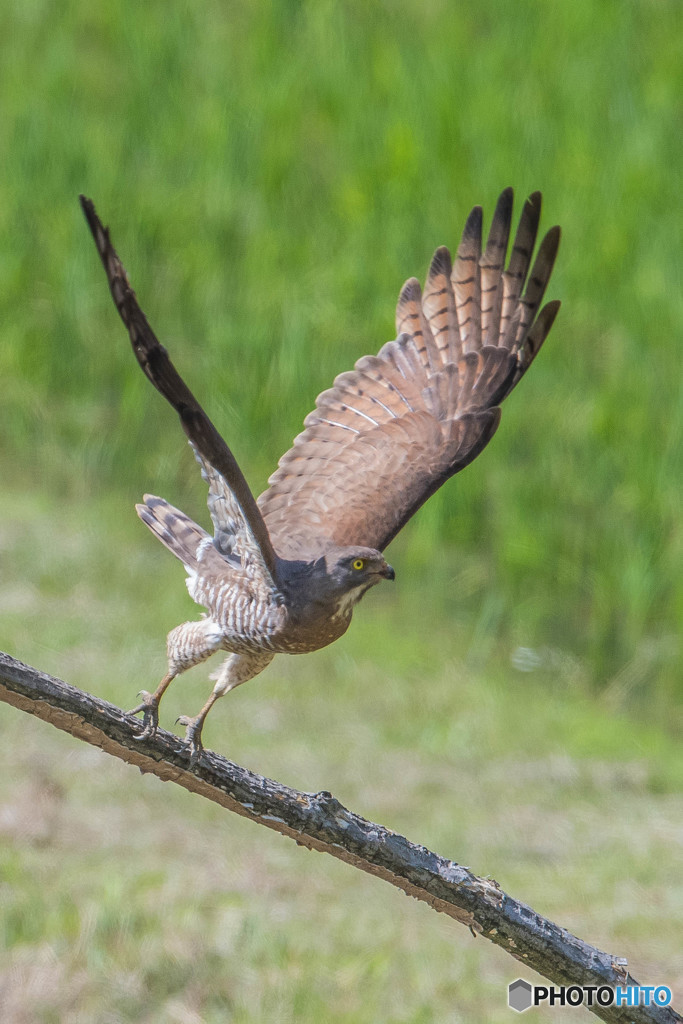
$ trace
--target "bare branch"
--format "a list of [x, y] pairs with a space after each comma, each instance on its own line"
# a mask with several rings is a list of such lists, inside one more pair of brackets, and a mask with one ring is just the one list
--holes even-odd
[[[187, 748], [177, 736], [159, 729], [156, 737], [138, 742], [133, 718], [114, 706], [0, 652], [0, 699], [166, 781], [171, 781], [295, 840], [300, 846], [326, 853], [382, 879], [462, 923], [500, 947], [556, 985], [609, 986], [638, 983], [624, 971], [624, 961], [595, 949], [503, 892], [495, 881], [475, 876], [469, 870], [345, 809], [330, 793], [304, 794], [251, 772], [214, 753], [204, 750], [196, 766], [190, 769]], [[607, 1022], [658, 1022], [664, 1024], [683, 1021], [671, 1007], [594, 1007], [592, 1011]]]

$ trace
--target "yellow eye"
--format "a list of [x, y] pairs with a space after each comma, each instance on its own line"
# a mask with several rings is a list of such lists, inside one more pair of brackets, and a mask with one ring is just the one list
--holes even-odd
[[353, 563], [353, 569], [358, 571], [364, 568], [365, 563], [363, 559], [356, 559]]

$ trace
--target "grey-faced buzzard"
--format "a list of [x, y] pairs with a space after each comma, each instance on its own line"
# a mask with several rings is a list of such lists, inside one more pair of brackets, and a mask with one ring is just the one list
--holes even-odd
[[470, 463], [488, 443], [499, 424], [500, 404], [527, 370], [552, 326], [560, 302], [540, 306], [559, 245], [559, 227], [547, 231], [530, 270], [541, 210], [541, 195], [535, 192], [524, 205], [506, 269], [513, 191], [507, 188], [499, 198], [486, 244], [482, 251], [482, 210], [476, 206], [468, 217], [454, 263], [447, 247], [436, 249], [423, 292], [414, 277], [405, 284], [398, 299], [395, 340], [384, 345], [375, 356], [364, 356], [319, 396], [292, 448], [282, 457], [266, 491], [256, 501], [232, 453], [173, 366], [139, 306], [124, 269], [90, 200], [80, 199], [103, 264], [117, 309], [129, 332], [135, 354], [146, 376], [177, 411], [209, 487], [208, 504], [214, 528], [214, 537], [165, 500], [148, 494], [136, 509], [141, 519], [186, 568], [189, 594], [207, 613], [200, 621], [178, 625], [167, 637], [168, 671], [153, 694], [142, 691], [143, 701], [132, 713], [144, 713], [142, 737], [155, 733], [159, 702], [171, 679], [220, 650], [230, 652], [215, 676], [214, 690], [197, 717], [183, 719], [193, 759], [199, 755], [203, 722], [216, 699], [262, 671], [277, 653], [312, 652], [338, 639], [348, 628], [354, 607], [367, 590], [395, 573], [381, 553], [418, 508], [450, 477]]

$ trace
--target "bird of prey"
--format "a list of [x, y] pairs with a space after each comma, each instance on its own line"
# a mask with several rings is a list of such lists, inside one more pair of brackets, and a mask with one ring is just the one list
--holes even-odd
[[156, 733], [159, 701], [173, 678], [218, 651], [228, 652], [206, 704], [195, 717], [182, 717], [193, 763], [200, 754], [203, 722], [214, 703], [225, 693], [261, 672], [277, 653], [304, 653], [322, 648], [346, 633], [355, 605], [371, 587], [396, 575], [381, 553], [421, 505], [450, 477], [469, 464], [487, 445], [499, 424], [500, 404], [526, 372], [553, 324], [560, 302], [540, 307], [558, 249], [560, 230], [555, 226], [546, 233], [531, 267], [541, 210], [541, 194], [533, 193], [525, 203], [506, 266], [514, 193], [506, 188], [498, 201], [486, 243], [482, 250], [482, 209], [476, 206], [469, 215], [454, 262], [447, 247], [435, 250], [424, 291], [414, 277], [400, 291], [396, 314], [397, 337], [335, 379], [332, 388], [320, 394], [300, 433], [272, 476], [268, 488], [256, 501], [231, 451], [172, 364], [141, 309], [113, 245], [90, 200], [81, 195], [81, 204], [104, 266], [115, 305], [130, 335], [134, 352], [146, 376], [177, 411], [209, 488], [208, 505], [214, 529], [213, 536], [162, 498], [149, 495], [136, 508], [141, 520], [185, 566], [189, 594], [207, 613], [170, 631], [167, 641], [168, 669], [154, 693], [141, 691], [142, 703], [130, 713], [143, 713], [142, 738]]

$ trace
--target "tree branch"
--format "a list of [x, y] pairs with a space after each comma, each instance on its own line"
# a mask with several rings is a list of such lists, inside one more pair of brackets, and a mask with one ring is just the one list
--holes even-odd
[[[345, 809], [330, 793], [304, 794], [251, 772], [214, 753], [204, 750], [197, 765], [190, 769], [187, 748], [178, 737], [160, 729], [154, 738], [137, 741], [133, 718], [116, 707], [0, 652], [0, 699], [166, 781], [170, 781], [295, 840], [300, 846], [326, 853], [382, 879], [462, 923], [499, 946], [556, 985], [611, 986], [637, 983], [624, 969], [625, 962], [588, 945], [503, 892], [495, 881], [475, 876], [469, 870]], [[669, 1007], [592, 1007], [592, 1012], [607, 1022], [683, 1022], [683, 1018]]]

